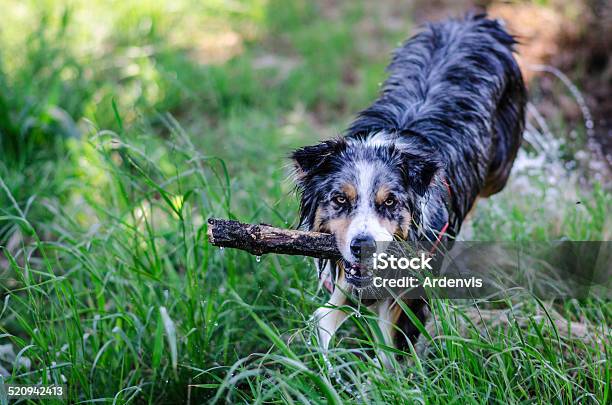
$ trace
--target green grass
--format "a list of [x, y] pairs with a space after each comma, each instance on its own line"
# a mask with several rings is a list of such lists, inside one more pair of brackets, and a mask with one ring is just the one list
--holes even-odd
[[[141, 1], [107, 7], [101, 2], [73, 1], [67, 9], [49, 1], [42, 6], [11, 4], [1, 37], [0, 108], [2, 145], [0, 164], [0, 372], [5, 383], [67, 383], [70, 402], [151, 403], [266, 402], [503, 403], [607, 403], [611, 402], [610, 331], [612, 304], [602, 300], [570, 300], [547, 305], [523, 296], [480, 306], [502, 308], [510, 321], [508, 325], [483, 327], [466, 322], [471, 305], [443, 300], [432, 303], [434, 326], [414, 350], [396, 353], [397, 366], [392, 371], [379, 368], [375, 350], [394, 352], [380, 343], [374, 315], [364, 309], [353, 315], [334, 340], [328, 363], [316, 347], [309, 317], [327, 298], [318, 290], [312, 261], [297, 257], [265, 256], [259, 260], [242, 252], [216, 249], [206, 242], [206, 219], [214, 215], [287, 227], [295, 225], [297, 208], [286, 157], [292, 148], [340, 133], [354, 112], [375, 97], [389, 50], [410, 31], [410, 23], [398, 30], [387, 29], [366, 3], [349, 3], [332, 10], [310, 2], [182, 2], [172, 7]], [[561, 171], [551, 180], [550, 166], [517, 172], [504, 192], [480, 204], [466, 233], [479, 240], [610, 239], [610, 192], [596, 185], [579, 187], [578, 172]], [[243, 41], [232, 58], [212, 64], [196, 52], [212, 34], [234, 31]], [[577, 320], [590, 328], [587, 337], [566, 337], [554, 319]], [[372, 31], [364, 47], [354, 43], [355, 32]], [[93, 30], [92, 15], [104, 23], [102, 33]], [[26, 21], [31, 29], [26, 38], [20, 29]]]

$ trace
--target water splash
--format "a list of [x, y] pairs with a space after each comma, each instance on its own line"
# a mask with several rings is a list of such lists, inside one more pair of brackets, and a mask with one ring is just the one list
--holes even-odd
[[576, 101], [582, 113], [587, 134], [591, 138], [594, 134], [594, 122], [590, 111], [581, 93], [575, 84], [570, 80], [568, 76], [558, 69], [552, 66], [546, 65], [529, 65], [528, 68], [535, 71], [550, 73], [559, 78], [568, 89]]
[[359, 289], [357, 291], [357, 307], [355, 310], [354, 316], [357, 318], [361, 318], [362, 314], [361, 313], [361, 307], [362, 295], [362, 291], [363, 290]]

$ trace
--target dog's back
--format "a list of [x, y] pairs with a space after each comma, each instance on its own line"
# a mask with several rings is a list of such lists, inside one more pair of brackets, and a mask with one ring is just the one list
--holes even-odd
[[439, 153], [446, 164], [447, 177], [452, 181], [453, 195], [452, 204], [459, 223], [468, 212], [478, 195], [488, 196], [501, 190], [504, 186], [522, 139], [526, 93], [520, 70], [513, 56], [514, 38], [504, 30], [498, 21], [487, 19], [483, 14], [459, 20], [452, 20], [430, 25], [395, 51], [393, 59], [388, 68], [390, 75], [383, 87], [381, 97], [370, 107], [362, 112], [348, 130], [347, 136], [364, 136], [381, 131], [405, 132], [406, 136], [423, 138], [423, 146]]

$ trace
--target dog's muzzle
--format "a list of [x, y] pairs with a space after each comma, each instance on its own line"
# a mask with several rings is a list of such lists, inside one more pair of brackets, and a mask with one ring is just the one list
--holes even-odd
[[367, 287], [372, 284], [373, 275], [372, 271], [368, 269], [364, 263], [357, 262], [355, 263], [351, 263], [344, 259], [343, 260], [343, 266], [345, 271], [345, 275], [347, 282], [358, 288], [362, 288]]

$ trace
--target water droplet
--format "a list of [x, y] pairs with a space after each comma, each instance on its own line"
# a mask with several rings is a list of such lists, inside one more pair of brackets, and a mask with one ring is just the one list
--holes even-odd
[[256, 256], [256, 262], [258, 262], [258, 264], [261, 260], [261, 256]]

